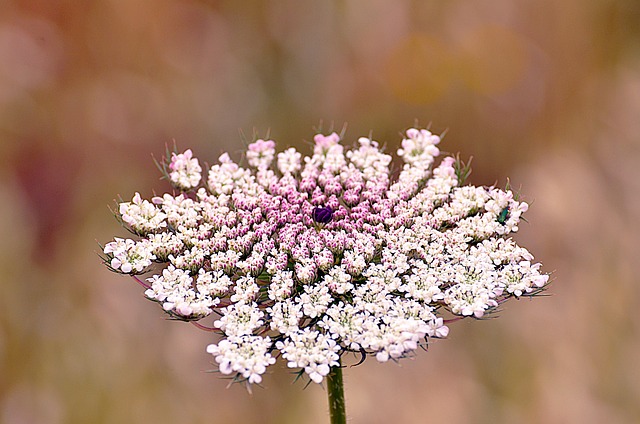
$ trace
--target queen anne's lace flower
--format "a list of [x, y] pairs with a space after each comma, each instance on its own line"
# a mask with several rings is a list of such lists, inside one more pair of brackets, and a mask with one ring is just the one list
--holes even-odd
[[481, 318], [510, 298], [538, 294], [549, 280], [531, 254], [506, 236], [517, 231], [521, 216], [529, 207], [512, 192], [494, 187], [463, 186], [465, 165], [451, 156], [434, 166], [441, 138], [424, 129], [409, 129], [397, 154], [404, 163], [396, 178], [391, 171], [392, 156], [382, 152], [377, 141], [361, 137], [354, 149], [345, 151], [337, 134], [315, 135], [313, 155], [306, 157], [292, 148], [277, 154], [273, 140], [258, 140], [250, 144], [246, 153], [247, 170], [233, 161], [225, 152], [211, 168], [203, 184], [199, 163], [190, 150], [171, 156], [166, 176], [181, 193], [160, 195], [149, 202], [136, 193], [131, 202], [120, 203], [118, 211], [121, 219], [140, 240], [115, 238], [103, 248], [110, 269], [127, 274], [152, 273], [143, 283], [147, 298], [160, 303], [173, 318], [195, 321], [216, 313], [212, 323], [224, 338], [208, 347], [221, 372], [252, 383], [260, 383], [267, 367], [275, 362], [276, 350], [292, 366], [319, 384], [346, 352], [375, 356], [380, 363], [407, 357], [430, 339], [448, 336], [447, 315]]

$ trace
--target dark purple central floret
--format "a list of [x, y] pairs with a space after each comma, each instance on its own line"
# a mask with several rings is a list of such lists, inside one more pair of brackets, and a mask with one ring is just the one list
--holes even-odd
[[312, 213], [312, 216], [315, 222], [322, 224], [327, 224], [332, 220], [333, 216], [333, 211], [329, 206], [325, 207], [315, 207]]

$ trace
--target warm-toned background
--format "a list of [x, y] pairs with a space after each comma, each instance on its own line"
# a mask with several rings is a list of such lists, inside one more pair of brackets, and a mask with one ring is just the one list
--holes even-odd
[[321, 120], [326, 128], [348, 123], [347, 142], [369, 133], [395, 151], [402, 130], [418, 122], [438, 132], [448, 130], [441, 149], [474, 157], [473, 184], [504, 184], [508, 176], [533, 205], [516, 239], [529, 248], [553, 275], [550, 297], [508, 303], [498, 320], [452, 324], [451, 337], [399, 365], [372, 360], [346, 371], [347, 408], [351, 423], [640, 423], [640, 254], [640, 8], [635, 0], [446, 1], [372, 0], [349, 1], [0, 0], [0, 422], [8, 424], [109, 423], [327, 423], [325, 393], [321, 387], [293, 384], [287, 370], [278, 365], [252, 394], [204, 371], [214, 368], [204, 349], [211, 337], [186, 324], [167, 321], [157, 306], [143, 299], [142, 290], [129, 279], [108, 272], [96, 257], [97, 245], [123, 233], [107, 208], [118, 195], [129, 199], [136, 190], [147, 196], [166, 188], [152, 162], [172, 140], [210, 164], [226, 149], [238, 160], [242, 137], [269, 133], [281, 146], [304, 146]]

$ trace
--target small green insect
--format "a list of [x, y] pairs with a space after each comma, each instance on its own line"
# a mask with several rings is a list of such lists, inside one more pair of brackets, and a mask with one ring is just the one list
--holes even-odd
[[506, 206], [505, 208], [501, 210], [500, 214], [498, 216], [497, 220], [500, 224], [504, 225], [508, 217], [510, 209], [509, 206]]

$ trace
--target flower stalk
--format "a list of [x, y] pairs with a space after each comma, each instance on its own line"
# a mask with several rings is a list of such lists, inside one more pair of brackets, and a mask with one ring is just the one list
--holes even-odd
[[332, 367], [330, 373], [326, 376], [330, 418], [330, 424], [346, 424], [346, 406], [344, 394], [344, 388], [342, 368], [340, 364], [336, 366]]

